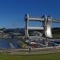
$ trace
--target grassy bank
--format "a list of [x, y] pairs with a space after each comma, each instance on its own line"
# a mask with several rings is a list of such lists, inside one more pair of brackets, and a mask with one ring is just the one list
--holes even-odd
[[60, 38], [60, 34], [53, 34], [53, 37], [56, 38]]
[[50, 54], [38, 55], [10, 55], [4, 54], [0, 54], [0, 60], [60, 60], [60, 53], [53, 53], [55, 54]]

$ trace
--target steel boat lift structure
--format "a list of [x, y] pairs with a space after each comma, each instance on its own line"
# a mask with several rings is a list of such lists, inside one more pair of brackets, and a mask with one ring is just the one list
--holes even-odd
[[[51, 18], [53, 17], [44, 15], [40, 18], [32, 18], [28, 15], [30, 14], [26, 14], [24, 20], [25, 18], [25, 38], [28, 38], [29, 36], [28, 30], [29, 32], [30, 28], [32, 31], [33, 29], [37, 30], [35, 29], [39, 30], [43, 30], [44, 32], [44, 36], [47, 38], [52, 38], [53, 36], [52, 37], [52, 32], [51, 28], [52, 22], [59, 23], [60, 23], [60, 20], [56, 20]], [[29, 27], [29, 23], [28, 25], [29, 21], [37, 21], [42, 22], [43, 26], [41, 27]]]

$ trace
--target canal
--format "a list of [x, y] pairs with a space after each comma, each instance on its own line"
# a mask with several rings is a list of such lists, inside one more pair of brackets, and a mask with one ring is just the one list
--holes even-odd
[[10, 48], [20, 48], [20, 46], [18, 44], [19, 39], [15, 39], [7, 38], [0, 38], [0, 48], [7, 48], [5, 49]]

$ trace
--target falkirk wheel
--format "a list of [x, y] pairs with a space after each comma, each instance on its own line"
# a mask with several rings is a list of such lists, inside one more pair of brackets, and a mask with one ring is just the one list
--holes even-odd
[[[35, 30], [33, 29], [38, 30], [43, 30], [44, 37], [48, 38], [52, 38], [53, 36], [52, 37], [52, 32], [51, 28], [52, 22], [59, 23], [60, 23], [60, 20], [56, 20], [51, 18], [53, 17], [44, 15], [40, 18], [34, 18], [33, 16], [33, 18], [28, 15], [30, 14], [26, 14], [24, 20], [25, 18], [25, 38], [28, 38], [29, 36], [29, 32], [27, 31], [31, 30]], [[42, 22], [42, 27], [30, 27], [29, 25], [29, 21], [37, 21]]]

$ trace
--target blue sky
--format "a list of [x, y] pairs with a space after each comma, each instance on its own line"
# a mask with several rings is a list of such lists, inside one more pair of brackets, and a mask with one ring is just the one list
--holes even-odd
[[[35, 17], [33, 16], [37, 17], [40, 17], [45, 14], [46, 15], [50, 15], [54, 18], [56, 19], [60, 19], [60, 0], [0, 0], [0, 28], [4, 28], [2, 27], [9, 28], [16, 28], [20, 27], [18, 28], [23, 27], [25, 26], [24, 19], [24, 15], [27, 13], [29, 13], [31, 17], [32, 16]], [[58, 23], [54, 24], [56, 23], [51, 24], [56, 27], [57, 26], [59, 26], [60, 28], [60, 24], [59, 23], [57, 24]], [[37, 22], [36, 25], [34, 21], [34, 23], [36, 26], [38, 25], [42, 25]], [[33, 23], [31, 24], [32, 26], [33, 24]], [[37, 23], [38, 23], [39, 24], [37, 24]]]

